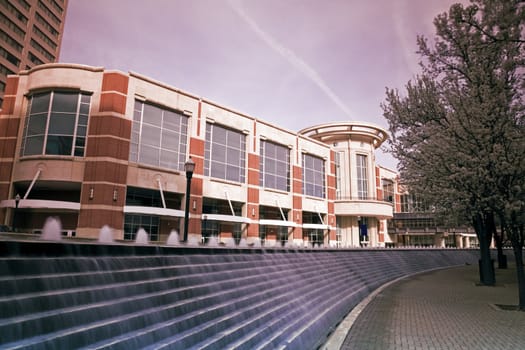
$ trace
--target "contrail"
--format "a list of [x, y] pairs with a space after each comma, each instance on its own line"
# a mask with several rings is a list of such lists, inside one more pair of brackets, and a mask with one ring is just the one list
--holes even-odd
[[239, 2], [234, 0], [228, 0], [231, 7], [248, 25], [258, 37], [268, 44], [271, 48], [282, 56], [295, 67], [298, 71], [302, 72], [305, 76], [318, 86], [326, 95], [331, 100], [349, 117], [353, 117], [350, 110], [338, 96], [330, 89], [317, 72], [291, 50], [285, 47], [263, 30], [259, 26], [243, 9]]

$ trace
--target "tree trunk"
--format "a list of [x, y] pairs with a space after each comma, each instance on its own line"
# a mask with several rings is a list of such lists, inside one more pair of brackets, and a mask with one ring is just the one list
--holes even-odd
[[524, 270], [523, 261], [522, 248], [514, 249], [515, 258], [516, 262], [516, 269], [518, 284], [518, 291], [519, 299], [518, 306], [520, 311], [525, 311], [525, 274]]
[[512, 244], [515, 257], [516, 269], [518, 285], [518, 294], [519, 298], [518, 305], [519, 310], [525, 311], [525, 274], [523, 262], [523, 250], [525, 237], [524, 232], [524, 225], [519, 225], [518, 227], [514, 226], [511, 229], [510, 236]]
[[491, 286], [495, 285], [495, 275], [493, 263], [490, 252], [491, 233], [489, 229], [486, 224], [486, 215], [477, 214], [473, 220], [474, 227], [479, 241], [480, 249], [479, 271], [480, 275], [480, 283], [484, 285]]
[[495, 244], [497, 249], [498, 269], [507, 269], [507, 258], [503, 251], [503, 226], [499, 234], [495, 222], [494, 214], [489, 214], [487, 217], [487, 222], [494, 238]]

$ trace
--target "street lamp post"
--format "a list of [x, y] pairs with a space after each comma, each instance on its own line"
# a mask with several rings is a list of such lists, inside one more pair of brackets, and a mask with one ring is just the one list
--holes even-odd
[[195, 163], [190, 157], [184, 165], [186, 176], [187, 183], [186, 190], [185, 211], [184, 224], [184, 228], [183, 241], [187, 243], [188, 235], [189, 217], [190, 195], [191, 181], [192, 177], [195, 167]]
[[18, 193], [15, 197], [15, 208], [13, 218], [13, 232], [16, 232], [17, 228], [16, 229], [17, 219], [17, 215], [19, 204], [21, 198], [19, 194]]

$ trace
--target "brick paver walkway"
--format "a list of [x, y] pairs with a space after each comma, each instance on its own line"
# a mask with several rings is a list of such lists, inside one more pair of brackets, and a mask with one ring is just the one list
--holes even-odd
[[494, 305], [516, 305], [518, 300], [516, 276], [514, 266], [510, 266], [507, 270], [496, 269], [496, 287], [478, 286], [479, 274], [477, 266], [466, 266], [430, 272], [399, 281], [379, 292], [361, 312], [352, 325], [340, 349], [374, 350], [393, 349], [397, 350], [420, 349], [499, 349], [525, 349], [525, 312], [513, 311], [504, 311]]

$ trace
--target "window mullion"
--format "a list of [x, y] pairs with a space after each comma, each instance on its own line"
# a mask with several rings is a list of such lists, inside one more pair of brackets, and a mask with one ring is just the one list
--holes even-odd
[[48, 108], [46, 120], [46, 127], [45, 127], [43, 143], [42, 155], [46, 155], [47, 142], [51, 115], [53, 102], [55, 93], [54, 91], [51, 91]]
[[160, 132], [159, 139], [159, 147], [157, 151], [157, 166], [161, 167], [161, 155], [163, 147], [162, 145], [163, 137], [163, 128], [165, 112], [163, 109], [161, 112], [161, 118], [159, 128]]
[[81, 103], [82, 94], [80, 92], [77, 97], [77, 103], [75, 115], [75, 121], [73, 131], [73, 135], [71, 151], [70, 155], [74, 156], [75, 154], [76, 142], [78, 127], [79, 118], [79, 114]]
[[31, 96], [31, 98], [29, 102], [27, 107], [26, 118], [23, 134], [24, 136], [22, 140], [21, 150], [20, 154], [21, 156], [25, 156], [27, 143], [29, 126], [30, 121], [31, 117], [31, 107], [33, 102], [34, 96]]
[[139, 124], [138, 137], [137, 154], [137, 162], [140, 163], [142, 158], [141, 156], [143, 152], [141, 152], [142, 142], [142, 132], [144, 113], [144, 107], [145, 105], [142, 101], [141, 103], [141, 107]]

